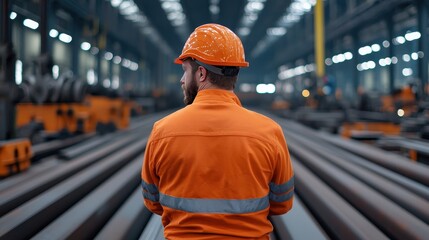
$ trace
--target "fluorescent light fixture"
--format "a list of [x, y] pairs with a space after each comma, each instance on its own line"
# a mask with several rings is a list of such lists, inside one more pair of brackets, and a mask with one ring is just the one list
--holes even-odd
[[268, 84], [267, 83], [266, 88], [267, 93], [271, 94], [275, 92], [276, 90], [276, 88], [274, 84]]
[[96, 47], [91, 47], [91, 51], [90, 49], [91, 54], [95, 55], [99, 53], [99, 49]]
[[59, 34], [59, 32], [55, 29], [51, 29], [49, 33], [49, 36], [53, 38], [56, 38]]
[[404, 54], [402, 57], [403, 61], [405, 62], [409, 62], [411, 59], [409, 54]]
[[107, 78], [103, 80], [103, 86], [106, 88], [110, 88], [111, 84], [111, 83], [110, 79]]
[[253, 88], [252, 84], [247, 83], [244, 83], [240, 84], [240, 91], [245, 92], [251, 92]]
[[138, 64], [134, 62], [131, 62], [131, 64], [129, 68], [129, 69], [133, 71], [137, 71], [138, 69]]
[[351, 60], [353, 58], [353, 54], [350, 52], [345, 52], [344, 55], [346, 60]]
[[382, 45], [384, 46], [382, 47], [388, 48], [390, 45], [389, 41], [385, 40], [386, 41], [383, 41]]
[[122, 60], [123, 59], [119, 56], [115, 56], [113, 59], [113, 62], [116, 64], [120, 64]]
[[272, 36], [281, 36], [285, 35], [287, 31], [286, 28], [282, 27], [276, 27], [272, 28], [268, 28], [267, 31], [267, 35]]
[[325, 63], [327, 66], [331, 66], [333, 63], [332, 59], [331, 58], [327, 58], [325, 59]]
[[404, 68], [402, 71], [403, 76], [407, 77], [412, 75], [413, 74], [413, 70], [410, 68]]
[[39, 24], [39, 23], [33, 20], [29, 19], [26, 19], [23, 21], [23, 25], [29, 28], [34, 30], [38, 28]]
[[118, 89], [120, 84], [120, 81], [118, 76], [113, 76], [111, 86], [112, 89]]
[[372, 48], [369, 46], [365, 46], [360, 48], [359, 47], [358, 53], [363, 56], [364, 55], [366, 55], [372, 53]]
[[120, 11], [121, 11], [127, 8], [132, 6], [133, 4], [133, 3], [129, 1], [126, 1], [122, 2], [119, 6]]
[[15, 81], [17, 85], [20, 85], [22, 82], [22, 74], [23, 70], [22, 65], [22, 61], [18, 60], [17, 60], [15, 64]]
[[418, 32], [412, 32], [405, 34], [405, 38], [407, 41], [411, 41], [419, 39], [421, 37], [421, 33], [417, 31]]
[[395, 38], [396, 42], [399, 44], [404, 44], [406, 40], [403, 36], [399, 36]]
[[111, 3], [112, 7], [116, 7], [115, 8], [119, 6], [120, 4], [121, 6], [122, 0], [111, 0]]
[[124, 58], [122, 62], [122, 66], [128, 68], [131, 66], [131, 61], [125, 58]]
[[60, 70], [58, 65], [54, 65], [52, 68], [52, 72], [53, 76], [54, 79], [58, 79], [59, 75], [59, 72]]
[[264, 94], [267, 93], [271, 94], [275, 92], [275, 85], [273, 84], [258, 84], [256, 87], [256, 92], [260, 94]]
[[85, 51], [89, 51], [87, 50], [91, 49], [91, 44], [87, 42], [82, 42], [81, 45], [81, 49]]
[[383, 60], [385, 60], [386, 65], [391, 65], [392, 63], [392, 59], [389, 57], [387, 57]]
[[97, 82], [97, 75], [95, 73], [94, 69], [89, 69], [87, 72], [87, 80], [88, 84], [93, 85], [95, 85]]
[[109, 61], [113, 59], [113, 54], [110, 52], [105, 52], [104, 57], [105, 59]]
[[371, 48], [373, 52], [377, 52], [380, 51], [381, 48], [379, 44], [373, 44], [372, 43]]
[[13, 20], [17, 17], [17, 13], [12, 11], [10, 14], [10, 19]]
[[250, 34], [250, 29], [247, 27], [243, 27], [238, 30], [238, 34], [241, 36], [246, 36]]
[[211, 13], [211, 14], [215, 15], [219, 14], [220, 10], [219, 6], [215, 5], [210, 5], [209, 9]]
[[70, 35], [63, 33], [62, 32], [59, 36], [59, 40], [65, 43], [70, 43], [72, 41], [72, 37]]

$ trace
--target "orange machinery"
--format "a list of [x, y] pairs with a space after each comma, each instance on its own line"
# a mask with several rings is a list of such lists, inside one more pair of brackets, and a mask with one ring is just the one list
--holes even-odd
[[86, 133], [95, 132], [98, 124], [107, 124], [112, 123], [118, 129], [128, 128], [130, 115], [130, 103], [118, 98], [111, 98], [100, 96], [87, 96], [83, 103], [66, 103], [37, 105], [29, 103], [16, 104], [16, 126], [20, 128], [33, 121], [43, 123], [44, 129], [47, 133], [54, 133], [65, 130], [70, 133]]
[[14, 140], [0, 141], [0, 177], [4, 177], [27, 169], [31, 165], [31, 161], [30, 161], [32, 154], [30, 141], [27, 139], [12, 139]]
[[340, 130], [341, 136], [346, 138], [350, 138], [357, 133], [381, 133], [385, 135], [399, 135], [401, 130], [399, 125], [394, 123], [388, 122], [367, 122], [361, 121], [363, 122], [352, 122], [354, 123], [347, 122], [343, 123]]

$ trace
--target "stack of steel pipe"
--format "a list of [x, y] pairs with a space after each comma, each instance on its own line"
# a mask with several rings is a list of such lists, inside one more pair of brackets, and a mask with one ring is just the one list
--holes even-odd
[[349, 140], [327, 133], [316, 131], [295, 122], [279, 118], [264, 112], [280, 124], [287, 138], [289, 149], [294, 160], [297, 194], [309, 209], [317, 221], [331, 238], [346, 239], [425, 239], [429, 233], [429, 166], [415, 162], [399, 155], [385, 151], [357, 141]]
[[126, 237], [135, 235], [139, 237], [151, 214], [143, 207], [140, 190], [140, 171], [145, 145], [154, 121], [165, 115], [165, 113], [134, 123], [129, 129], [100, 137], [93, 138], [61, 151], [69, 157], [66, 162], [57, 157], [53, 156], [48, 159], [41, 159], [40, 164], [35, 164], [30, 171], [3, 180], [0, 184], [0, 239], [26, 239], [31, 238], [40, 239], [53, 238], [60, 239], [65, 238], [92, 239], [98, 234], [109, 234], [110, 228], [105, 228], [109, 225], [119, 229], [119, 225], [114, 223], [123, 222], [120, 216], [131, 212], [134, 219], [139, 220], [121, 231], [114, 231]]
[[[293, 162], [296, 177], [294, 207], [288, 214], [270, 217], [275, 230], [270, 239], [424, 239], [429, 233], [429, 187], [421, 171], [428, 171], [428, 167], [391, 153], [359, 144], [353, 141], [348, 142], [332, 135], [315, 131], [297, 123], [263, 113], [271, 117], [281, 125], [287, 139]], [[96, 137], [61, 151], [68, 161], [64, 161], [58, 156], [48, 160], [43, 160], [27, 173], [31, 174], [0, 182], [0, 239], [151, 239], [163, 239], [163, 229], [159, 217], [152, 214], [144, 207], [139, 185], [140, 179], [139, 175], [145, 144], [153, 122], [169, 113], [152, 114], [134, 123], [127, 131]], [[381, 159], [397, 159], [385, 164]]]

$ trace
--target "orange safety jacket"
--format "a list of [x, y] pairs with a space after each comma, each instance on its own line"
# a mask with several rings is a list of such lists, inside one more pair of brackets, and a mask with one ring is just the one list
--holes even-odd
[[146, 207], [153, 212], [162, 216], [162, 222], [164, 226], [164, 234], [167, 239], [268, 239], [273, 228], [267, 216], [287, 213], [292, 207], [294, 187], [293, 171], [289, 154], [284, 136], [280, 126], [267, 117], [243, 108], [237, 96], [231, 91], [208, 89], [199, 91], [193, 103], [155, 123], [146, 148], [141, 175], [144, 200]]

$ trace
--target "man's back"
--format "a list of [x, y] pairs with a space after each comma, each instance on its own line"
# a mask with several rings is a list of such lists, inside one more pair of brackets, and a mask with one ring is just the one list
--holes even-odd
[[267, 239], [273, 227], [267, 219], [268, 214], [280, 214], [288, 211], [292, 205], [293, 183], [292, 171], [284, 137], [278, 125], [268, 118], [242, 108], [237, 98], [232, 92], [221, 90], [205, 90], [199, 92], [193, 104], [161, 120], [155, 125], [146, 151], [144, 167], [142, 175], [146, 206], [153, 211], [162, 215], [166, 238], [175, 239], [203, 239], [256, 238]]

